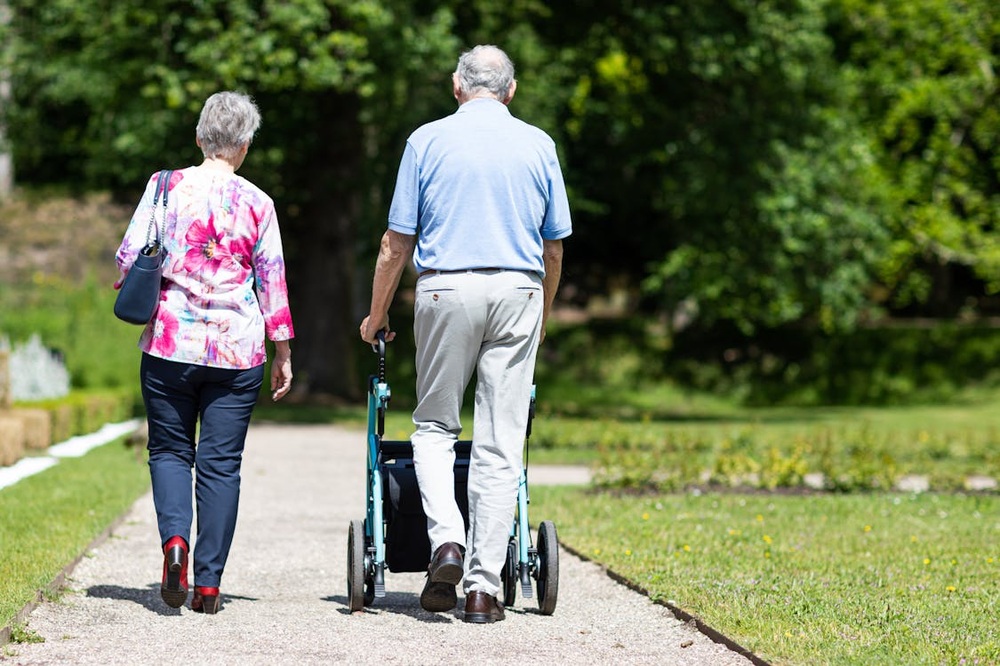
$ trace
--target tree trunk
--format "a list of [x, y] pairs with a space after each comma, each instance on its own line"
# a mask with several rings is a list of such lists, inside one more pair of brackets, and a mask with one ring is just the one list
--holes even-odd
[[358, 102], [353, 96], [326, 94], [309, 97], [307, 103], [320, 105], [318, 116], [329, 119], [308, 136], [298, 156], [292, 156], [298, 181], [293, 189], [300, 191], [300, 201], [289, 201], [287, 217], [281, 223], [286, 246], [288, 283], [296, 337], [293, 343], [293, 367], [297, 388], [310, 396], [358, 400], [365, 390], [356, 368], [358, 353], [365, 348], [357, 333], [355, 293], [356, 237], [360, 211], [362, 160], [362, 132], [358, 117]]

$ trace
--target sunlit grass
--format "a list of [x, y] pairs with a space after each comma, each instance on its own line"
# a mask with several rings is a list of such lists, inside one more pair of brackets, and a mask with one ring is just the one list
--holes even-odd
[[28, 603], [53, 582], [61, 571], [81, 554], [89, 543], [126, 511], [149, 486], [148, 467], [118, 441], [104, 445], [79, 458], [67, 458], [45, 471], [22, 480], [0, 492], [0, 626], [4, 626]]
[[791, 496], [719, 494], [696, 495], [620, 496], [564, 488], [536, 487], [532, 489], [532, 520], [554, 519], [561, 542], [623, 576], [658, 600], [668, 600], [774, 664], [1000, 664], [1000, 632], [995, 621], [1000, 614], [1000, 496], [871, 494]]
[[[670, 415], [668, 406], [625, 419], [604, 415], [593, 405], [590, 417], [566, 416], [539, 386], [539, 411], [533, 427], [532, 459], [538, 462], [577, 462], [606, 468], [612, 479], [627, 472], [644, 472], [649, 481], [684, 470], [673, 488], [714, 482], [737, 486], [753, 475], [760, 487], [801, 486], [804, 474], [826, 473], [832, 487], [844, 489], [871, 487], [868, 477], [882, 475], [886, 484], [905, 475], [925, 475], [935, 489], [961, 488], [968, 477], [975, 475], [1000, 476], [1000, 394], [996, 390], [967, 393], [961, 400], [940, 406], [864, 408], [701, 409], [698, 418]], [[677, 389], [664, 389], [665, 395]]]

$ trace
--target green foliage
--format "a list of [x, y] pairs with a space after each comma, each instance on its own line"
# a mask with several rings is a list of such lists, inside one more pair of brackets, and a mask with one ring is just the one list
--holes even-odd
[[29, 628], [23, 623], [18, 623], [11, 627], [10, 639], [12, 643], [40, 643], [45, 642], [45, 638], [36, 633], [35, 631]]
[[[208, 0], [181, 9], [168, 2], [119, 2], [107, 8], [100, 3], [59, 0], [40, 6], [28, 1], [11, 0], [10, 47], [4, 51], [14, 93], [10, 124], [17, 133], [30, 132], [33, 142], [15, 141], [15, 156], [20, 171], [29, 177], [62, 179], [85, 176], [92, 183], [113, 183], [135, 189], [159, 162], [193, 157], [194, 121], [206, 96], [222, 88], [241, 88], [260, 96], [288, 93], [285, 104], [276, 95], [264, 109], [269, 133], [262, 156], [251, 153], [251, 166], [288, 158], [272, 153], [292, 145], [277, 138], [306, 131], [315, 138], [324, 119], [322, 108], [308, 108], [307, 102], [323, 90], [367, 99], [381, 93], [383, 105], [390, 100], [399, 75], [421, 65], [417, 52], [436, 59], [442, 47], [453, 53], [447, 11], [423, 17], [410, 13], [409, 3], [386, 1], [303, 0], [295, 3]], [[44, 166], [54, 154], [79, 157], [79, 163]], [[392, 48], [403, 48], [408, 57], [386, 60]], [[278, 174], [263, 179], [268, 186]], [[341, 119], [357, 124], [357, 117]]]
[[880, 277], [889, 291], [884, 295], [894, 307], [928, 303], [935, 314], [952, 314], [965, 303], [943, 302], [950, 295], [941, 277], [943, 265], [967, 267], [993, 294], [1000, 290], [1000, 246], [995, 235], [1000, 218], [1000, 168], [994, 156], [1000, 126], [996, 69], [1000, 56], [1000, 11], [992, 0], [878, 0], [836, 0], [829, 3], [830, 21], [828, 30], [833, 34], [847, 85], [842, 88], [847, 100], [869, 132], [870, 143], [877, 161], [887, 202], [882, 215], [893, 240], [880, 264]]
[[833, 42], [824, 34], [823, 2], [763, 4], [735, 0], [709, 5], [698, 2], [609, 6], [585, 1], [576, 15], [544, 28], [543, 33], [575, 66], [559, 94], [566, 95], [566, 147], [578, 223], [572, 250], [600, 260], [582, 275], [566, 274], [585, 294], [602, 293], [610, 279], [626, 275], [640, 278], [646, 304], [670, 312], [682, 309], [706, 322], [733, 321], [746, 331], [791, 321], [810, 321], [828, 330], [850, 327], [865, 307], [875, 261], [887, 239], [877, 214], [879, 192], [869, 186], [875, 161], [841, 96]]
[[667, 422], [637, 425], [607, 421], [588, 425], [553, 416], [537, 424], [532, 446], [559, 451], [588, 449], [596, 487], [606, 489], [669, 492], [688, 488], [717, 489], [791, 490], [848, 492], [895, 489], [901, 478], [910, 474], [924, 478], [934, 490], [962, 489], [968, 476], [979, 474], [1000, 478], [1000, 457], [996, 453], [998, 430], [994, 427], [971, 425], [965, 428], [917, 429], [900, 427], [897, 431], [865, 424], [858, 426], [842, 420], [821, 424], [809, 424], [807, 412], [801, 421], [779, 426], [726, 424], [687, 425]]
[[138, 386], [126, 389], [104, 389], [74, 390], [67, 396], [62, 398], [28, 403], [18, 403], [22, 406], [42, 409], [48, 412], [50, 420], [52, 444], [63, 442], [74, 436], [89, 434], [97, 431], [107, 423], [119, 423], [130, 419], [142, 412]]
[[686, 386], [738, 396], [748, 405], [794, 404], [863, 405], [939, 402], [950, 399], [971, 385], [995, 386], [1000, 379], [1000, 328], [943, 321], [932, 325], [901, 325], [863, 329], [826, 336], [813, 331], [790, 328], [759, 332], [751, 337], [717, 331], [715, 336], [696, 329], [677, 337], [665, 360], [666, 374]]

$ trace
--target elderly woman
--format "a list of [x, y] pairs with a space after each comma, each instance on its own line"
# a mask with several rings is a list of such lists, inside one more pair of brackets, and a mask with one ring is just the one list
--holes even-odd
[[[161, 595], [167, 605], [179, 609], [188, 597], [188, 556], [193, 515], [191, 496], [192, 468], [198, 521], [193, 560], [194, 584], [191, 610], [214, 614], [220, 609], [220, 583], [234, 534], [237, 517], [242, 453], [251, 415], [262, 385], [266, 358], [265, 336], [275, 343], [270, 380], [273, 401], [288, 393], [292, 381], [290, 341], [294, 336], [288, 302], [281, 240], [273, 200], [259, 188], [234, 172], [241, 166], [260, 121], [259, 109], [246, 94], [220, 91], [206, 100], [196, 128], [196, 142], [205, 156], [202, 164], [173, 171], [168, 184], [168, 206], [162, 222], [165, 253], [159, 306], [138, 340], [142, 353], [140, 378], [149, 431], [149, 466], [164, 562]], [[118, 288], [145, 241], [158, 178], [152, 175], [115, 256], [123, 277], [114, 285]]]

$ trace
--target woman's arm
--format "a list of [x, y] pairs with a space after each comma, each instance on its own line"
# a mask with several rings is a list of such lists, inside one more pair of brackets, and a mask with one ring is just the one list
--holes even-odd
[[272, 391], [272, 400], [277, 401], [284, 397], [290, 390], [292, 377], [290, 341], [286, 340], [281, 341], [275, 341], [275, 357], [272, 362], [271, 371], [271, 380], [270, 387]]

